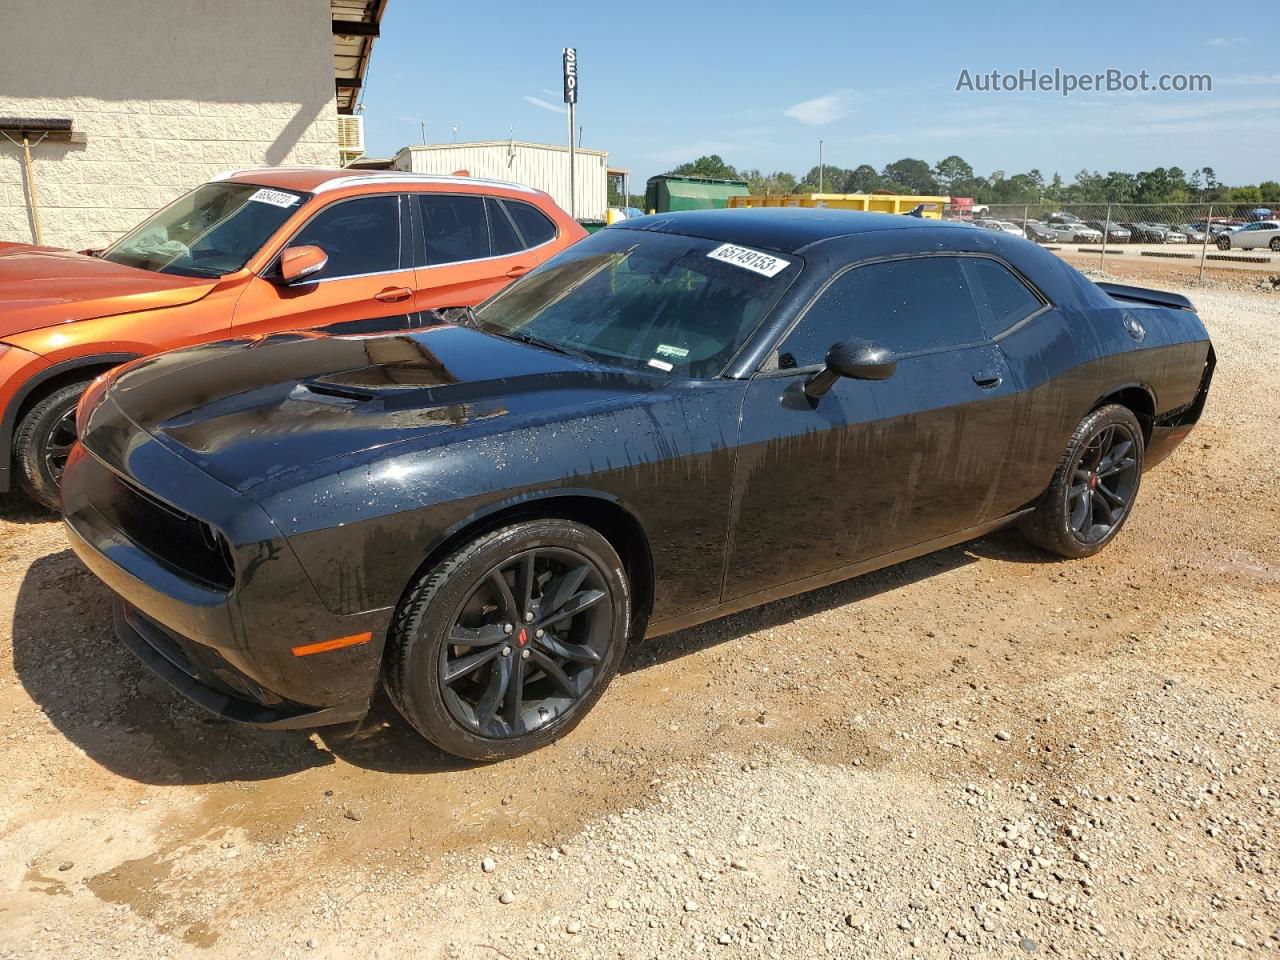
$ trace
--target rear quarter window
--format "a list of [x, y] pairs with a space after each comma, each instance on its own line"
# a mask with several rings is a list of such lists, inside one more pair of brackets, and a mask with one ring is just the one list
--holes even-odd
[[521, 234], [526, 248], [538, 246], [555, 238], [557, 231], [554, 223], [538, 209], [530, 204], [520, 201], [504, 199], [503, 204], [515, 223]]
[[988, 337], [995, 337], [1039, 310], [1045, 304], [1024, 282], [1000, 262], [986, 258], [972, 257], [963, 259], [963, 268], [968, 277], [970, 290], [978, 307], [984, 329]]

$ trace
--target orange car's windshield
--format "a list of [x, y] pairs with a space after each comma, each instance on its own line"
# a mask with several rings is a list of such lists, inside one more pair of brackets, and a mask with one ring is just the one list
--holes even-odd
[[219, 276], [239, 270], [256, 251], [269, 239], [308, 196], [299, 192], [240, 183], [223, 182], [202, 185], [164, 208], [100, 254], [102, 259], [146, 270], [195, 277]]

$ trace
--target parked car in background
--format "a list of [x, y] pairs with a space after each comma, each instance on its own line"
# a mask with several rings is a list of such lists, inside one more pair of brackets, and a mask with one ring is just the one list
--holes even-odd
[[1151, 226], [1164, 232], [1165, 236], [1164, 243], [1183, 244], [1187, 243], [1187, 237], [1181, 230], [1168, 224], [1160, 223], [1152, 223]]
[[1038, 243], [1053, 243], [1058, 241], [1058, 235], [1045, 224], [1036, 220], [1029, 219], [1023, 222], [1024, 236]]
[[1220, 250], [1268, 248], [1273, 251], [1280, 253], [1280, 221], [1270, 220], [1245, 225], [1233, 231], [1221, 233], [1216, 242]]
[[1203, 244], [1205, 240], [1205, 236], [1203, 224], [1198, 225], [1190, 223], [1177, 225], [1176, 230], [1184, 236], [1189, 243], [1198, 243]]
[[1061, 242], [1078, 243], [1087, 243], [1102, 242], [1102, 233], [1082, 222], [1050, 223], [1047, 228], [1054, 233], [1057, 240]]
[[986, 229], [1007, 233], [1014, 236], [1022, 236], [1023, 232], [1021, 228], [1011, 222], [991, 219], [974, 220], [975, 225], [979, 226]]
[[1078, 224], [1083, 222], [1081, 219], [1073, 214], [1065, 212], [1058, 212], [1050, 215], [1047, 219], [1047, 223], [1051, 225]]
[[1108, 223], [1098, 220], [1086, 221], [1086, 225], [1097, 231], [1101, 235], [1105, 234], [1107, 241], [1120, 243], [1129, 242], [1131, 238], [1130, 231], [1116, 223]]
[[1092, 282], [1052, 254], [1003, 233], [880, 213], [778, 209], [698, 211], [627, 220], [586, 238], [502, 292], [460, 323], [367, 337], [284, 334], [206, 344], [139, 360], [97, 383], [80, 406], [82, 433], [63, 480], [65, 528], [74, 551], [115, 593], [115, 632], [146, 666], [191, 699], [229, 720], [293, 729], [362, 718], [382, 684], [410, 725], [443, 750], [475, 760], [503, 760], [546, 745], [570, 731], [597, 702], [633, 643], [967, 541], [1015, 521], [1038, 547], [1070, 559], [1094, 555], [1113, 541], [1136, 506], [1144, 470], [1168, 457], [1199, 421], [1215, 360], [1206, 329], [1184, 296]]
[[1124, 228], [1129, 230], [1133, 241], [1139, 243], [1165, 243], [1168, 231], [1157, 227], [1153, 224], [1138, 222], [1125, 222], [1120, 225]]
[[93, 255], [20, 244], [0, 244], [0, 491], [9, 490], [13, 478], [36, 501], [56, 509], [60, 474], [75, 437], [74, 408], [86, 385], [119, 363], [156, 351], [207, 340], [365, 320], [399, 303], [404, 314], [436, 308], [476, 305], [585, 235], [585, 231], [542, 192], [511, 183], [386, 172], [270, 168], [240, 171], [201, 186], [170, 204], [110, 247]]

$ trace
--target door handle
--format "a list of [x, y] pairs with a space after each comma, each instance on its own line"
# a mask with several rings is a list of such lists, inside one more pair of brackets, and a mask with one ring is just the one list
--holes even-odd
[[979, 371], [973, 374], [973, 382], [984, 389], [993, 389], [1000, 386], [1003, 381], [1002, 374], [996, 369]]
[[505, 275], [509, 278], [517, 278], [529, 272], [529, 268], [527, 266], [517, 265], [508, 270]]
[[398, 302], [409, 298], [412, 294], [412, 290], [406, 287], [388, 287], [374, 295], [374, 299], [383, 302]]

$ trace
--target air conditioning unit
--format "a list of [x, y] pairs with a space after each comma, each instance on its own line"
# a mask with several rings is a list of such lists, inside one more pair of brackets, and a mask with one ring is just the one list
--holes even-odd
[[345, 165], [363, 156], [364, 148], [363, 117], [358, 115], [339, 115], [337, 119], [338, 123], [338, 146], [342, 164]]

